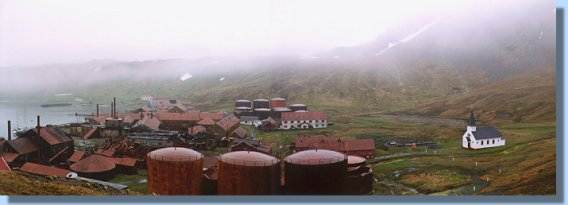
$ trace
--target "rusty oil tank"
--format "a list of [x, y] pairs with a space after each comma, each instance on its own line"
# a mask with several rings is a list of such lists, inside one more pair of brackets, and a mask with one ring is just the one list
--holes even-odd
[[288, 156], [284, 160], [285, 167], [284, 171], [285, 179], [285, 193], [291, 195], [321, 195], [342, 194], [343, 190], [343, 183], [346, 177], [347, 169], [347, 156], [341, 153], [329, 150], [319, 149], [312, 149], [298, 152]]
[[203, 163], [203, 156], [202, 154], [191, 149], [179, 147], [169, 147], [167, 148], [162, 148], [148, 153], [146, 160], [148, 169], [147, 175], [148, 191], [150, 194], [165, 195], [196, 195], [201, 194], [201, 186]]
[[286, 99], [284, 98], [276, 97], [278, 98], [273, 98], [270, 100], [270, 104], [272, 108], [282, 108], [287, 106]]
[[235, 106], [236, 108], [240, 107], [245, 108], [252, 108], [252, 101], [248, 100], [240, 99], [235, 101]]
[[275, 157], [258, 152], [250, 151], [236, 151], [221, 155], [219, 162], [218, 182], [217, 189], [219, 195], [265, 195], [278, 194], [280, 191], [280, 174], [281, 170], [279, 160]]
[[253, 107], [254, 109], [261, 108], [268, 108], [269, 110], [270, 106], [270, 101], [267, 99], [257, 99], [253, 100]]
[[290, 109], [295, 112], [298, 111], [307, 111], [308, 109], [306, 105], [304, 104], [293, 104], [289, 106]]

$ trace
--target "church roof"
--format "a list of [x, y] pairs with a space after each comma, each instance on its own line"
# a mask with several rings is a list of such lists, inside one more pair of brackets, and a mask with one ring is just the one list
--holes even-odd
[[496, 128], [492, 127], [477, 127], [475, 132], [472, 132], [476, 140], [485, 139], [499, 138], [502, 136], [501, 134]]

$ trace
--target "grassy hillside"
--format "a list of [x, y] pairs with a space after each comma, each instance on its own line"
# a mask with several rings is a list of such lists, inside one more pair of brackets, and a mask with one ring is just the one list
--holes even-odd
[[436, 98], [426, 103], [419, 105], [415, 108], [409, 109], [408, 112], [418, 114], [456, 118], [464, 118], [470, 110], [475, 111], [479, 118], [486, 121], [500, 121], [531, 122], [546, 121], [550, 122], [556, 120], [555, 81], [555, 72], [551, 69], [544, 69], [538, 72], [529, 72], [513, 76], [504, 80], [484, 85], [463, 94], [452, 97], [442, 97]]
[[93, 184], [60, 178], [41, 177], [16, 171], [11, 172], [4, 172], [0, 173], [0, 194], [5, 195], [113, 195], [138, 194], [134, 192], [126, 191], [119, 191]]

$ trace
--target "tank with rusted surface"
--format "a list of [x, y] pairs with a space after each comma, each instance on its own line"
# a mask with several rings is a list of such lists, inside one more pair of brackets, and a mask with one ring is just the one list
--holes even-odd
[[275, 119], [281, 119], [281, 117], [282, 113], [287, 112], [291, 112], [293, 111], [289, 108], [285, 107], [277, 107], [272, 109], [271, 117]]
[[196, 195], [201, 194], [201, 187], [203, 167], [203, 156], [202, 154], [191, 149], [179, 147], [169, 147], [156, 150], [149, 153], [146, 158], [148, 170], [147, 173], [148, 192], [151, 194], [164, 195]]
[[286, 107], [287, 103], [286, 104], [286, 99], [284, 98], [276, 97], [278, 98], [273, 98], [270, 100], [270, 104], [272, 108], [279, 108]]
[[305, 104], [293, 104], [289, 106], [290, 109], [295, 112], [300, 111], [307, 111], [308, 108], [307, 107]]
[[252, 102], [249, 100], [240, 99], [235, 101], [235, 107], [237, 108], [241, 107], [239, 108], [252, 108]]
[[220, 156], [219, 163], [218, 183], [217, 186], [219, 195], [268, 195], [280, 193], [280, 174], [281, 170], [279, 160], [275, 157], [258, 152], [250, 151], [235, 151]]
[[371, 168], [366, 165], [366, 159], [362, 157], [350, 155], [348, 158], [348, 169], [346, 178], [344, 184], [344, 190], [343, 194], [353, 195], [357, 195], [368, 194], [372, 191], [373, 187], [373, 173]]
[[288, 156], [284, 160], [285, 167], [284, 171], [285, 175], [285, 193], [291, 195], [321, 195], [342, 194], [343, 190], [343, 184], [346, 176], [347, 168], [347, 156], [341, 153], [329, 150], [319, 149], [312, 149], [298, 152]]
[[253, 100], [253, 107], [254, 109], [261, 108], [268, 108], [269, 110], [270, 106], [270, 101], [267, 99], [257, 99]]
[[116, 166], [114, 159], [97, 154], [93, 154], [73, 164], [69, 167], [72, 171], [76, 172], [79, 176], [103, 180], [107, 180], [111, 179], [114, 175], [114, 170]]

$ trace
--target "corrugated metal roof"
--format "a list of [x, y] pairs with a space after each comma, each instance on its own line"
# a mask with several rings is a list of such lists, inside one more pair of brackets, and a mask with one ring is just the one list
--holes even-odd
[[99, 128], [94, 127], [96, 128], [91, 128], [83, 137], [83, 139], [90, 139], [97, 130]]
[[240, 124], [240, 120], [236, 117], [233, 114], [222, 119], [216, 123], [217, 125], [225, 131], [229, 131], [234, 127], [239, 125]]
[[47, 176], [53, 176], [66, 177], [68, 173], [72, 172], [71, 171], [64, 169], [48, 166], [27, 162], [19, 169], [22, 171], [38, 175]]
[[9, 145], [19, 154], [26, 154], [34, 152], [35, 152], [40, 148], [28, 137], [19, 137], [15, 139], [8, 142]]
[[358, 151], [375, 150], [375, 143], [373, 139], [343, 139], [338, 137], [330, 136], [319, 135], [315, 136], [301, 136], [296, 138], [294, 142], [297, 149], [326, 149], [343, 152]]
[[71, 162], [77, 162], [84, 158], [85, 153], [86, 152], [82, 151], [75, 150], [74, 152], [68, 160]]
[[13, 153], [9, 152], [10, 153], [3, 153], [2, 155], [4, 159], [8, 162], [13, 162], [19, 155], [17, 153]]
[[4, 158], [5, 157], [0, 157], [0, 171], [11, 171], [11, 170], [7, 162]]
[[284, 112], [281, 117], [282, 121], [289, 121], [308, 120], [327, 120], [327, 117], [325, 113], [323, 112]]
[[[49, 144], [52, 145], [58, 144], [66, 142], [72, 141], [72, 139], [64, 134], [64, 133], [52, 127], [41, 127], [39, 132], [40, 137]], [[37, 128], [33, 130], [37, 133]]]
[[214, 122], [213, 120], [209, 118], [204, 118], [206, 119], [203, 119], [196, 124], [201, 125], [208, 126], [213, 125], [215, 124], [215, 120]]
[[195, 126], [194, 126], [190, 128], [188, 128], [190, 134], [191, 134], [195, 135], [199, 133], [203, 133], [206, 132], [207, 129], [203, 126], [199, 125]]
[[200, 119], [210, 119], [216, 121], [220, 120], [224, 117], [224, 113], [220, 112], [212, 112], [214, 113], [206, 112], [200, 112]]
[[231, 135], [233, 137], [244, 138], [246, 137], [248, 133], [247, 130], [241, 127], [240, 127], [236, 129], [235, 129]]
[[158, 112], [156, 117], [161, 121], [199, 121], [200, 119], [199, 114], [200, 116], [200, 113], [195, 111], [191, 111], [193, 112], [179, 113], [159, 112]]
[[502, 136], [501, 134], [496, 128], [492, 127], [477, 127], [475, 132], [473, 132], [473, 134], [476, 140], [483, 139], [488, 139], [499, 138]]

